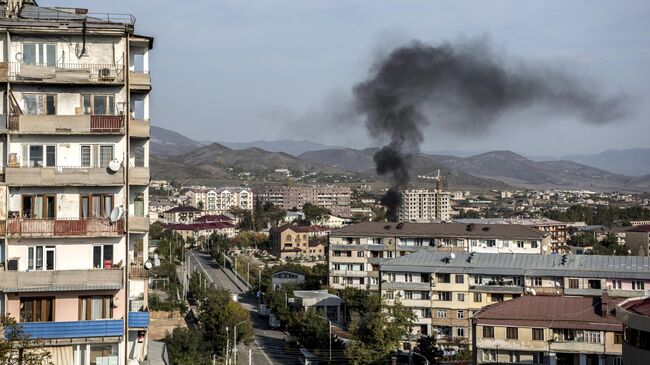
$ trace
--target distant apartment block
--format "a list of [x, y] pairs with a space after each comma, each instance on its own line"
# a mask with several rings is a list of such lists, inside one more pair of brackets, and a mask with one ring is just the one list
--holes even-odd
[[309, 203], [314, 204], [329, 209], [331, 214], [342, 217], [350, 217], [351, 195], [351, 191], [349, 187], [333, 185], [307, 185], [303, 186], [267, 186], [255, 188], [254, 191], [256, 201], [261, 203], [270, 202], [281, 207], [286, 210], [294, 208], [300, 209], [304, 204]]
[[546, 218], [535, 218], [531, 219], [513, 218], [485, 218], [481, 219], [457, 219], [454, 221], [467, 224], [515, 224], [525, 226], [549, 233], [551, 238], [551, 244], [549, 253], [559, 253], [563, 252], [567, 241], [567, 235], [566, 231], [567, 227], [567, 223], [561, 222]]
[[149, 71], [149, 52], [153, 45], [153, 38], [135, 33], [133, 16], [89, 13], [86, 9], [39, 7], [34, 0], [2, 1], [0, 46], [0, 80], [3, 84], [1, 112], [3, 116], [2, 160], [4, 185], [0, 191], [0, 234], [4, 238], [0, 244], [0, 312], [14, 317], [29, 336], [43, 340], [42, 345], [54, 355], [54, 364], [114, 364], [141, 363], [146, 358], [149, 320], [147, 270], [149, 231], [148, 204], [150, 123], [149, 110], [151, 83]]
[[472, 252], [514, 254], [512, 253], [537, 254], [544, 252], [543, 248], [550, 245], [550, 236], [537, 230], [520, 225], [498, 224], [483, 225], [477, 224], [445, 223], [405, 223], [363, 222], [334, 231], [330, 234], [329, 247], [329, 284], [336, 289], [342, 289], [348, 286], [379, 291], [379, 265], [386, 260], [419, 251]]
[[[650, 282], [650, 257], [599, 256], [583, 255], [499, 254], [471, 252], [453, 253], [422, 251], [383, 262], [379, 268], [379, 285], [382, 296], [389, 300], [400, 299], [402, 304], [412, 309], [417, 316], [416, 324], [413, 329], [414, 334], [436, 335], [440, 342], [468, 341], [472, 338], [471, 325], [474, 314], [486, 306], [525, 296], [547, 296], [560, 297], [565, 296], [588, 297], [590, 301], [602, 296], [605, 291], [611, 298], [627, 298], [643, 295]], [[561, 307], [556, 312], [558, 320], [570, 318], [561, 316], [568, 308]]]
[[194, 207], [205, 211], [209, 214], [219, 214], [226, 213], [232, 208], [238, 208], [248, 210], [253, 210], [253, 193], [249, 188], [237, 187], [227, 187], [223, 188], [198, 188], [190, 189], [186, 194], [188, 200], [188, 204]]
[[398, 210], [398, 220], [401, 222], [426, 222], [445, 221], [450, 219], [451, 208], [450, 207], [450, 201], [451, 193], [436, 189], [410, 189], [402, 191], [402, 202]]

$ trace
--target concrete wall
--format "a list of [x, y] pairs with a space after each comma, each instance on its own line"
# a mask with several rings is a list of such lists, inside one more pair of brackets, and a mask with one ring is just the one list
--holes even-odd
[[107, 64], [126, 64], [126, 39], [121, 37], [106, 37], [108, 36], [97, 37], [91, 35], [87, 37], [86, 48], [86, 53], [80, 58], [76, 56], [81, 50], [83, 40], [80, 35], [67, 35], [65, 38], [57, 36], [39, 36], [37, 37], [12, 34], [9, 46], [8, 57], [5, 61], [12, 62], [22, 62], [23, 43], [54, 43], [56, 46], [56, 58], [57, 63]]
[[9, 201], [9, 211], [22, 213], [22, 196], [34, 194], [47, 194], [56, 196], [56, 218], [80, 218], [80, 196], [87, 194], [113, 194], [113, 203], [114, 207], [123, 205], [125, 188], [121, 187], [45, 187], [38, 188], [33, 187], [24, 187], [20, 188], [10, 188]]

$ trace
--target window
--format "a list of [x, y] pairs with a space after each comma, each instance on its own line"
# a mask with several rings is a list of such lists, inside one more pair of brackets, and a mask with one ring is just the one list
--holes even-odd
[[539, 247], [539, 245], [538, 241], [531, 241], [531, 248], [534, 248], [535, 249]]
[[483, 350], [482, 352], [483, 356], [482, 356], [484, 361], [487, 362], [492, 362], [496, 361], [496, 351], [494, 350]]
[[518, 328], [514, 327], [506, 327], [506, 338], [509, 339], [518, 339]]
[[494, 338], [494, 327], [492, 326], [483, 326], [483, 337], [486, 338]]
[[340, 281], [340, 277], [336, 276], [332, 277], [332, 282], [335, 284], [339, 284]]
[[516, 244], [517, 244], [517, 248], [524, 248], [524, 241], [517, 241]]
[[436, 318], [447, 318], [447, 313], [446, 309], [437, 309], [436, 312]]
[[532, 339], [536, 341], [543, 341], [544, 339], [544, 330], [540, 328], [533, 328], [532, 331]]
[[584, 331], [583, 335], [584, 339], [584, 342], [590, 343], [594, 343], [598, 344], [601, 343], [601, 332], [597, 331]]
[[464, 310], [458, 310], [457, 313], [457, 318], [459, 319], [463, 319], [465, 318], [465, 314]]
[[481, 275], [477, 275], [475, 276], [474, 277], [474, 283], [478, 285], [482, 284], [483, 280], [482, 281], [482, 277]]
[[424, 300], [429, 300], [431, 299], [430, 292], [426, 291], [422, 291], [421, 294], [421, 299]]
[[386, 291], [385, 294], [385, 298], [390, 300], [394, 299], [394, 292], [392, 291]]
[[614, 336], [614, 344], [622, 344], [623, 340], [623, 334], [621, 333], [615, 333]]
[[614, 280], [612, 281], [613, 289], [622, 289], [622, 284], [621, 280]]
[[599, 280], [588, 280], [588, 287], [591, 289], [601, 289], [601, 281]]
[[56, 165], [56, 145], [22, 145], [22, 167], [52, 167]]
[[88, 145], [82, 145], [81, 148], [81, 166], [86, 167], [90, 167], [91, 165], [91, 147]]
[[464, 275], [460, 274], [456, 274], [458, 275], [455, 275], [455, 283], [459, 284], [463, 284], [464, 282]]
[[520, 356], [519, 352], [515, 351], [510, 351], [509, 354], [509, 362], [514, 363], [516, 363], [520, 361]]
[[431, 309], [429, 308], [422, 308], [421, 311], [421, 317], [424, 318], [431, 318]]
[[114, 364], [118, 363], [118, 357], [119, 353], [118, 344], [99, 344], [95, 345], [89, 345], [90, 350], [89, 353], [90, 361], [90, 365], [109, 364]]
[[482, 293], [474, 293], [474, 302], [482, 302]]
[[636, 281], [632, 281], [632, 289], [635, 290], [645, 290], [644, 287], [644, 282], [642, 281], [638, 281], [634, 280]]
[[21, 298], [20, 303], [20, 322], [50, 322], [54, 321], [54, 298]]
[[542, 285], [542, 278], [540, 277], [533, 277], [532, 280], [532, 286], [541, 287]]
[[436, 278], [439, 283], [451, 283], [450, 274], [442, 274], [438, 273], [437, 275], [436, 273]]
[[408, 299], [409, 300], [413, 299], [413, 292], [411, 291], [405, 291], [404, 294], [404, 299]]
[[79, 297], [79, 320], [88, 320], [107, 319], [112, 318], [112, 296], [107, 296]]
[[114, 149], [113, 145], [101, 145], [100, 147], [99, 158], [99, 167], [107, 167], [109, 162], [114, 159], [113, 158], [114, 154]]
[[457, 296], [457, 300], [461, 302], [464, 302], [465, 300], [465, 294], [463, 293], [458, 293]]
[[357, 251], [357, 257], [365, 257], [365, 252], [363, 251]]
[[114, 95], [82, 95], [83, 105], [83, 110], [84, 114], [107, 115], [115, 115], [115, 99]]
[[457, 328], [456, 331], [456, 336], [459, 337], [465, 337], [465, 328]]
[[577, 279], [569, 279], [569, 288], [574, 289], [580, 288], [579, 287], [579, 280]]
[[492, 294], [490, 295], [491, 299], [491, 302], [502, 302], [504, 301], [504, 297], [503, 294]]
[[49, 66], [51, 67], [56, 65], [56, 44], [40, 43], [23, 43], [23, 57], [22, 61], [24, 64], [33, 65]]
[[56, 219], [56, 197], [52, 195], [42, 195], [22, 195], [22, 217], [29, 219]]
[[413, 282], [413, 275], [410, 273], [406, 273], [405, 275], [404, 273], [405, 281], [406, 282]]
[[80, 208], [79, 217], [84, 218], [106, 217], [110, 216], [114, 204], [113, 200], [114, 198], [112, 194], [89, 194], [89, 195], [80, 195]]
[[56, 115], [56, 95], [52, 94], [23, 94], [24, 112], [28, 115]]
[[453, 293], [449, 292], [439, 292], [437, 293], [438, 297], [437, 301], [450, 301], [452, 300], [451, 295]]
[[539, 352], [537, 353], [533, 353], [533, 363], [538, 364], [543, 364], [544, 362], [544, 354], [543, 352]]
[[93, 267], [96, 269], [108, 269], [112, 268], [113, 264], [113, 245], [98, 245], [93, 247]]
[[55, 269], [55, 246], [34, 246], [32, 247], [28, 247], [28, 271], [50, 271]]
[[487, 240], [487, 247], [496, 247], [496, 240]]

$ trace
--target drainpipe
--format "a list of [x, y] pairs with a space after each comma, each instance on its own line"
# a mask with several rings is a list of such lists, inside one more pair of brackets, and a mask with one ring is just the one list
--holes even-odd
[[130, 34], [126, 31], [126, 55], [123, 67], [123, 74], [125, 82], [126, 92], [126, 103], [124, 112], [126, 147], [126, 155], [123, 160], [124, 168], [125, 195], [124, 199], [125, 225], [125, 264], [125, 300], [124, 347], [124, 351], [125, 365], [129, 362], [128, 348], [129, 340], [128, 334], [129, 334], [128, 324], [129, 318], [129, 279], [130, 267], [129, 248], [130, 244], [129, 225], [129, 217], [130, 211], [129, 206], [130, 188], [128, 179], [129, 175], [130, 140], [129, 129], [130, 115], [129, 111], [130, 105], [130, 82], [128, 73], [130, 58]]
[[476, 340], [477, 342], [476, 328], [477, 322], [476, 318], [472, 318], [471, 322], [472, 324], [472, 335], [471, 333], [472, 341], [472, 363], [473, 365], [477, 365], [478, 364], [477, 359], [478, 361], [477, 347]]

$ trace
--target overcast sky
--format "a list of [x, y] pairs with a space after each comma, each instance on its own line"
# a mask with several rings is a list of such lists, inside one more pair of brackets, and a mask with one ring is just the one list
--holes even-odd
[[224, 141], [247, 141], [259, 139], [307, 139], [330, 144], [363, 147], [374, 144], [361, 125], [337, 126], [322, 125], [322, 111], [331, 107], [330, 99], [347, 95], [353, 85], [364, 79], [376, 55], [414, 39], [434, 44], [486, 36], [495, 48], [513, 59], [553, 66], [588, 80], [605, 94], [626, 94], [629, 102], [629, 113], [623, 120], [597, 128], [566, 116], [524, 113], [506, 118], [482, 135], [470, 137], [442, 132], [430, 126], [425, 132], [424, 150], [471, 150], [508, 149], [531, 155], [558, 155], [637, 147], [649, 147], [650, 117], [650, 1], [379, 1], [306, 1], [124, 0], [39, 0], [41, 6], [90, 7], [91, 12], [131, 13], [135, 15], [137, 33], [155, 36], [155, 45], [151, 60], [153, 84], [152, 123], [199, 140]]

